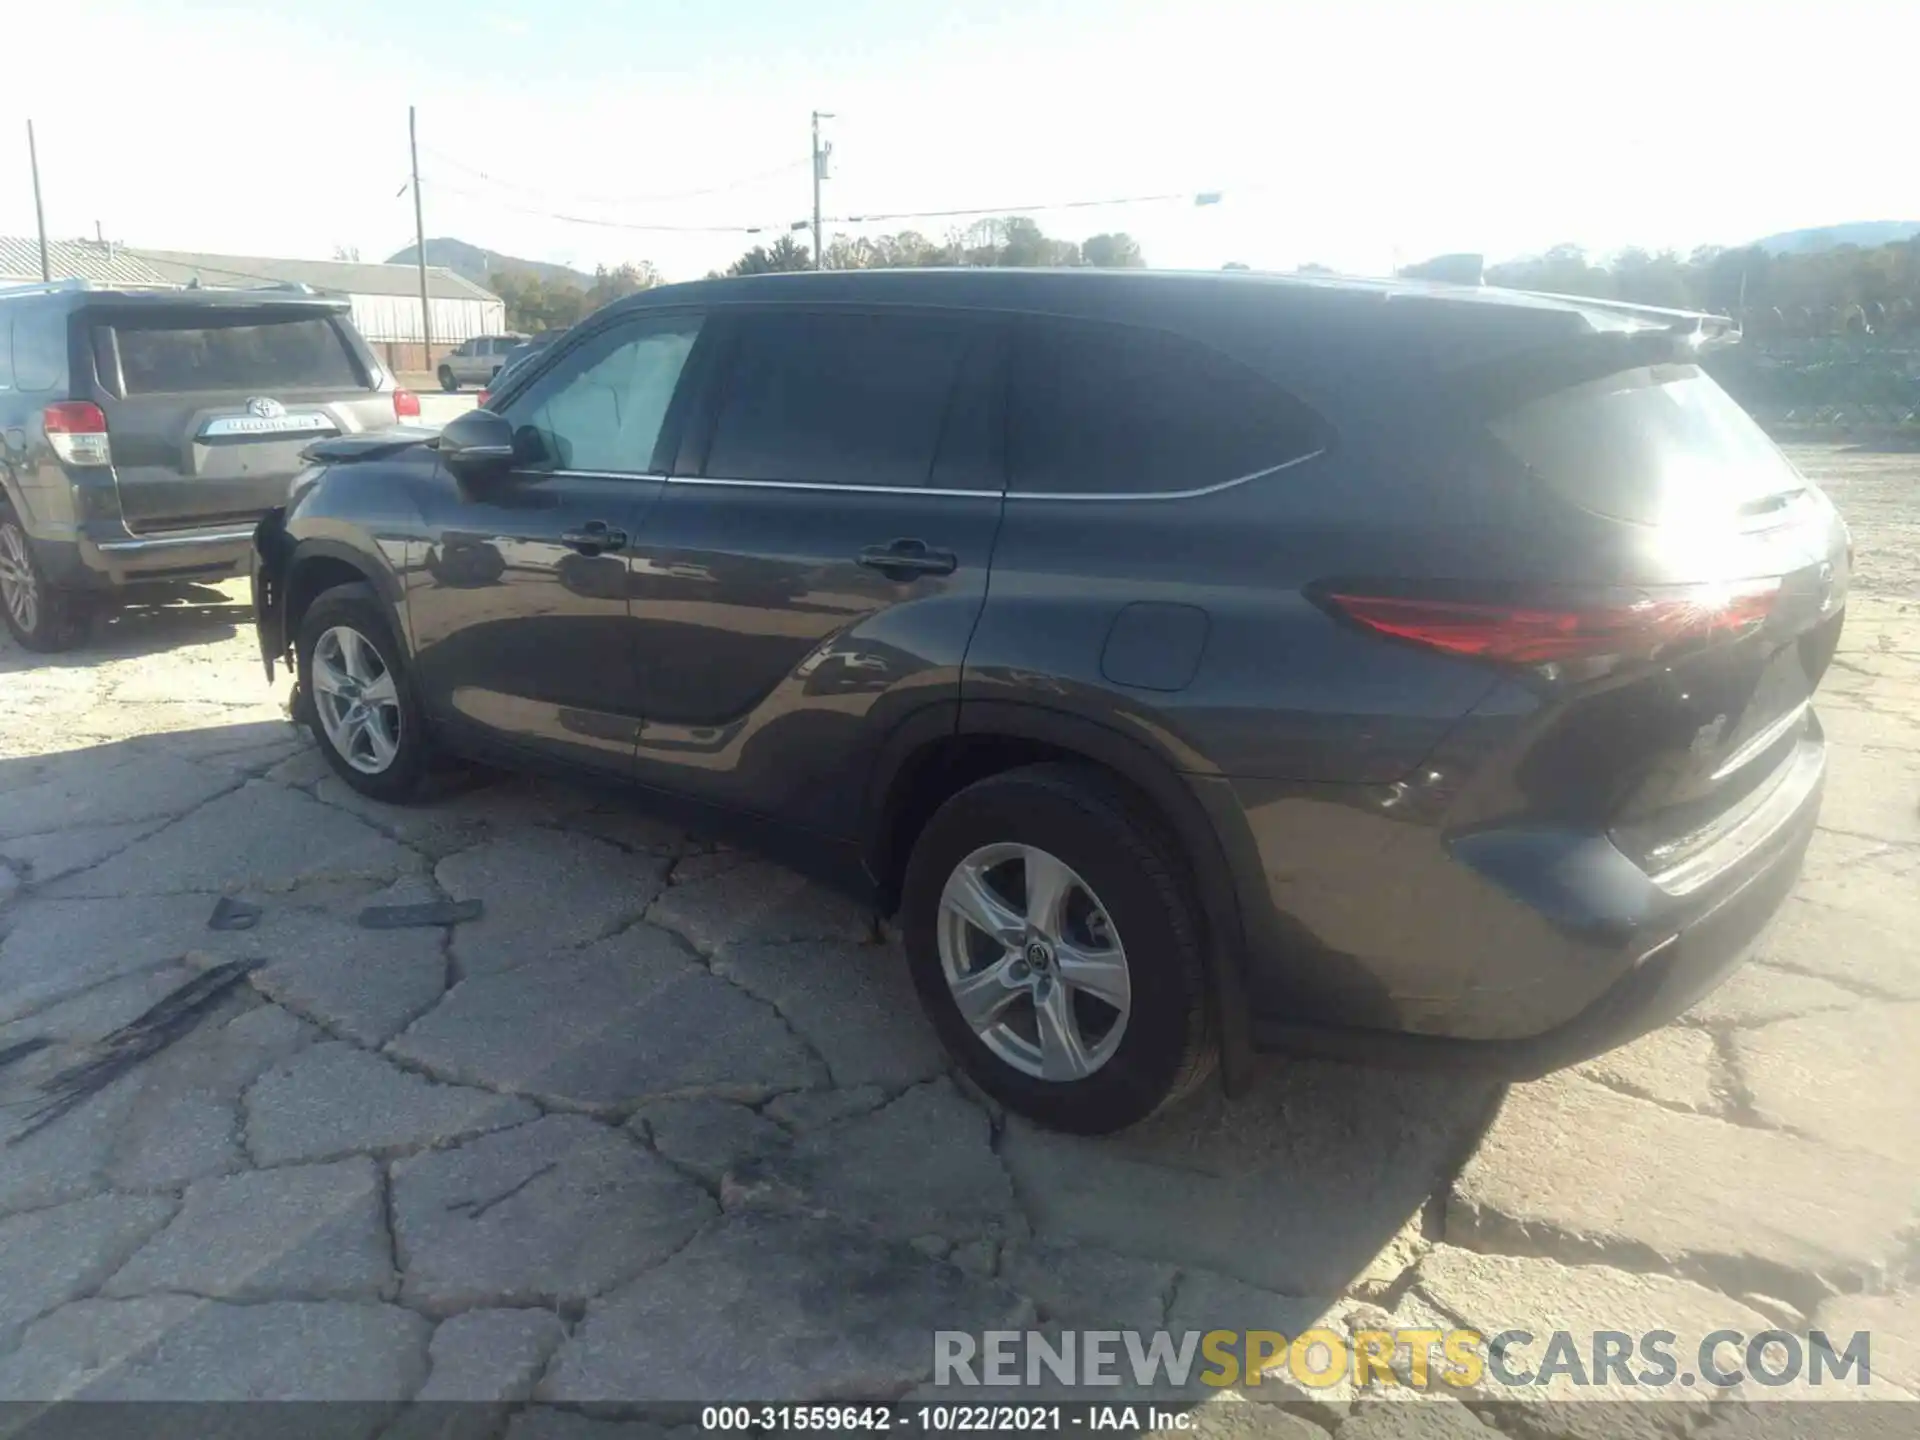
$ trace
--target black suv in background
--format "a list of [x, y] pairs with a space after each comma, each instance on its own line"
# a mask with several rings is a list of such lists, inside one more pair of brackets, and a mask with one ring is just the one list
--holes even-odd
[[348, 302], [289, 289], [121, 292], [74, 281], [0, 291], [0, 615], [15, 638], [32, 650], [59, 651], [84, 639], [90, 614], [124, 587], [143, 581], [224, 578], [245, 572], [254, 527], [265, 512], [283, 503], [302, 449], [313, 440], [387, 426], [420, 413], [416, 397], [395, 387], [348, 319]]
[[951, 270], [755, 277], [657, 289], [599, 312], [434, 439], [370, 436], [321, 442], [286, 511], [262, 522], [254, 590], [264, 657], [296, 664], [302, 703], [332, 767], [366, 795], [404, 799], [442, 751], [592, 772], [759, 844], [898, 913], [914, 982], [943, 1040], [989, 1092], [1049, 1124], [1101, 1132], [1149, 1115], [1223, 1061], [1232, 1086], [1260, 1047], [1536, 1073], [1619, 1043], [1683, 1011], [1735, 964], [1792, 884], [1818, 813], [1826, 751], [1810, 702], [1841, 628], [1850, 546], [1836, 512], [1693, 361], [1724, 321], [1471, 287], [1140, 273]]

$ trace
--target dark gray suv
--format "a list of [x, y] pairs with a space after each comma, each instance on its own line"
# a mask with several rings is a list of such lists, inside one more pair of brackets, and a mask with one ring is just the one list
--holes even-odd
[[1714, 319], [1458, 286], [1152, 274], [952, 270], [755, 277], [656, 289], [598, 313], [432, 441], [365, 436], [321, 443], [287, 510], [262, 523], [254, 583], [263, 655], [296, 665], [302, 702], [331, 765], [366, 795], [405, 798], [442, 753], [591, 772], [705, 826], [732, 831], [897, 913], [915, 983], [944, 1041], [989, 1092], [1043, 1122], [1094, 1133], [1140, 1120], [1223, 1064], [1231, 1088], [1261, 1048], [1536, 1073], [1619, 1043], [1683, 1010], [1734, 966], [1792, 884], [1819, 808], [1826, 751], [1810, 702], [1841, 629], [1850, 547], [1837, 513], [1694, 362], [1729, 327]]
[[396, 388], [350, 323], [348, 302], [285, 289], [121, 292], [74, 281], [0, 291], [0, 617], [19, 643], [39, 652], [69, 648], [85, 637], [90, 616], [127, 587], [143, 582], [226, 578], [245, 573], [254, 529], [263, 513], [283, 503], [305, 446], [317, 439], [386, 427], [419, 413], [417, 397]]

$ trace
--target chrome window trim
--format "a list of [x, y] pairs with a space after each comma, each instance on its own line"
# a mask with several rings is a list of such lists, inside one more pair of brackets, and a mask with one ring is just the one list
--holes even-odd
[[627, 481], [664, 481], [670, 478], [661, 472], [636, 472], [604, 470], [565, 469], [543, 470], [533, 467], [515, 467], [517, 472], [537, 476], [565, 478], [605, 479]]
[[1193, 498], [1217, 493], [1294, 467], [1325, 455], [1328, 447], [1323, 447], [1281, 463], [1210, 485], [1185, 490], [1134, 492], [1019, 492], [1011, 490], [1006, 492], [1009, 499], [1068, 501], [1149, 501]]
[[[675, 475], [664, 477], [668, 484], [734, 488], [755, 488], [954, 497], [976, 497], [987, 496], [1024, 501], [1156, 501], [1186, 499], [1214, 494], [1283, 471], [1327, 454], [1326, 446], [1284, 462], [1207, 486], [1177, 491], [1119, 492], [1026, 492], [1007, 490], [864, 485], [829, 482], [757, 480]], [[548, 473], [577, 475], [591, 472], [557, 471]], [[620, 475], [612, 478], [662, 478]]]
[[1004, 492], [990, 489], [960, 489], [927, 487], [883, 486], [822, 482], [755, 480], [674, 475], [667, 477], [669, 484], [729, 488], [766, 489], [788, 491], [819, 491], [874, 494], [923, 495], [954, 497], [1001, 498]]

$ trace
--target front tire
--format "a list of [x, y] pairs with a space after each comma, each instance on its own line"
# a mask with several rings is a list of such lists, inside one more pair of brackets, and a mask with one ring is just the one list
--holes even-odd
[[0, 619], [18, 643], [28, 650], [40, 653], [56, 653], [73, 649], [87, 639], [94, 610], [90, 597], [76, 592], [60, 590], [51, 585], [18, 518], [0, 502]]
[[1198, 914], [1175, 846], [1138, 800], [1099, 771], [1066, 765], [1036, 765], [987, 778], [953, 795], [928, 822], [915, 845], [903, 886], [902, 921], [909, 964], [919, 996], [938, 1034], [976, 1083], [1008, 1108], [1054, 1128], [1082, 1134], [1104, 1134], [1136, 1124], [1188, 1094], [1212, 1071], [1215, 1055]]
[[351, 788], [373, 799], [399, 803], [415, 796], [431, 767], [432, 750], [400, 648], [373, 590], [363, 583], [331, 587], [314, 600], [301, 619], [296, 642], [300, 693], [305, 697], [305, 718], [328, 764]]
[[443, 365], [438, 370], [438, 381], [443, 391], [447, 393], [456, 393], [460, 387], [459, 382], [449, 367]]

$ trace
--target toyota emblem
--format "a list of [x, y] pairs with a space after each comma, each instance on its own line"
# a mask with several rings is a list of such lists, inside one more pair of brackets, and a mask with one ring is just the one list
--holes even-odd
[[262, 419], [280, 418], [286, 414], [285, 406], [277, 400], [269, 397], [251, 397], [246, 402], [246, 408], [249, 414]]

